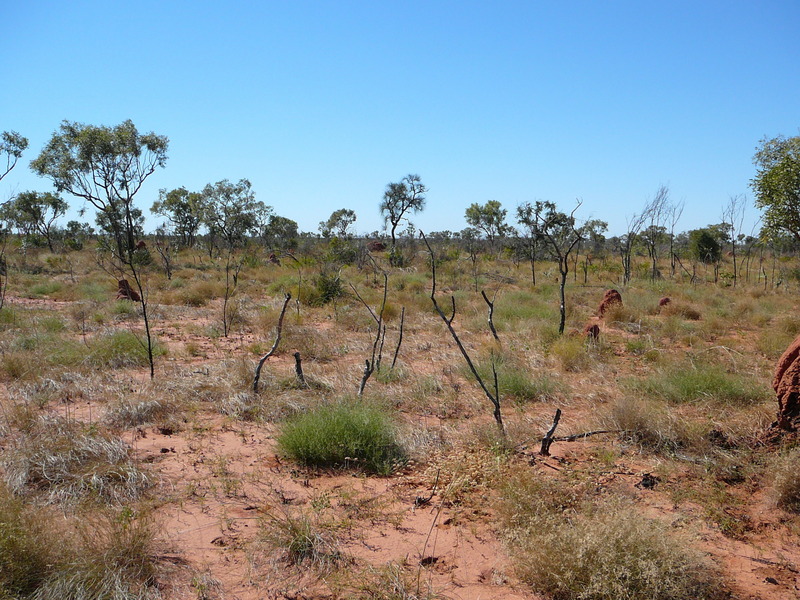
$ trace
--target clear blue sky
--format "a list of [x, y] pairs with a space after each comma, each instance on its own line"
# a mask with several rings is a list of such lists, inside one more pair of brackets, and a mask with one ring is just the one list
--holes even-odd
[[63, 119], [110, 126], [131, 118], [140, 130], [170, 137], [168, 166], [151, 177], [136, 201], [147, 214], [160, 189], [184, 186], [193, 191], [220, 179], [250, 178], [258, 198], [311, 231], [336, 208], [354, 208], [360, 233], [381, 228], [378, 206], [387, 183], [417, 172], [429, 188], [428, 207], [412, 220], [423, 230], [462, 229], [468, 204], [498, 199], [511, 215], [521, 201], [552, 200], [566, 210], [582, 197], [580, 216], [607, 219], [614, 234], [622, 232], [626, 216], [640, 209], [661, 183], [669, 185], [672, 199], [687, 202], [679, 230], [720, 222], [721, 207], [732, 194], [748, 194], [750, 223], [757, 217], [748, 184], [754, 173], [752, 154], [761, 137], [800, 132], [800, 1], [652, 1], [407, 2], [303, 1], [259, 2], [61, 2], [7, 2], [0, 27], [2, 90], [0, 94], [0, 130], [17, 130], [32, 143], [18, 167], [0, 185], [0, 201], [24, 189], [51, 190], [49, 181], [34, 176], [27, 168]]

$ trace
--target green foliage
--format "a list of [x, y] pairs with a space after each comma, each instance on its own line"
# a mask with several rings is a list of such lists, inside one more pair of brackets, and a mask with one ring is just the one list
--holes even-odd
[[725, 368], [717, 364], [700, 363], [696, 365], [679, 364], [670, 366], [649, 377], [631, 382], [632, 388], [644, 394], [674, 403], [710, 401], [741, 406], [756, 404], [770, 400], [772, 395], [766, 385], [746, 376], [726, 372]]
[[202, 219], [212, 237], [220, 237], [228, 249], [243, 246], [247, 236], [258, 233], [261, 224], [267, 221], [272, 213], [272, 208], [259, 201], [255, 201], [255, 193], [252, 189], [250, 181], [244, 178], [235, 183], [225, 180], [206, 185], [202, 192], [203, 215]]
[[379, 408], [358, 402], [346, 402], [342, 401], [329, 406], [320, 407], [285, 423], [278, 439], [278, 444], [283, 453], [306, 466], [325, 468], [339, 468], [362, 469], [368, 472], [387, 475], [404, 461], [404, 454], [397, 440], [394, 427], [388, 414]]
[[764, 211], [764, 224], [763, 231], [768, 235], [773, 237], [787, 231], [800, 241], [800, 136], [789, 137], [779, 136], [771, 139], [763, 138], [753, 160], [758, 172], [750, 184], [756, 195], [756, 206]]
[[344, 290], [339, 271], [333, 272], [324, 270], [313, 279], [315, 295], [307, 300], [310, 305], [323, 305], [331, 302], [337, 299], [343, 295]]
[[203, 195], [196, 192], [190, 192], [183, 187], [168, 192], [164, 189], [159, 190], [159, 199], [153, 205], [150, 210], [154, 213], [168, 218], [176, 234], [180, 236], [182, 245], [190, 247], [194, 246], [196, 236], [202, 222], [205, 208]]
[[476, 203], [471, 204], [465, 211], [465, 218], [467, 223], [471, 226], [483, 232], [489, 240], [491, 242], [510, 233], [511, 229], [505, 222], [507, 210], [501, 208], [501, 202], [494, 200], [489, 200], [483, 205]]
[[59, 196], [50, 192], [41, 193], [32, 191], [20, 193], [2, 207], [2, 218], [18, 229], [21, 234], [29, 238], [37, 236], [43, 237], [52, 252], [53, 249], [53, 238], [55, 221], [64, 215], [69, 205]]
[[1, 488], [0, 494], [0, 599], [33, 600], [79, 599], [84, 600], [146, 600], [161, 597], [156, 588], [157, 569], [153, 549], [154, 532], [151, 523], [143, 516], [138, 517], [128, 508], [108, 513], [93, 511], [90, 518], [70, 517], [24, 504], [10, 495], [7, 489]]
[[0, 168], [0, 180], [2, 180], [15, 166], [21, 156], [23, 151], [27, 149], [29, 141], [18, 133], [14, 131], [4, 131], [0, 137], [0, 161], [4, 161], [6, 165]]
[[[87, 359], [92, 365], [99, 367], [109, 367], [114, 368], [147, 366], [149, 362], [147, 352], [146, 342], [129, 330], [115, 330], [102, 335], [93, 340]], [[154, 343], [153, 356], [160, 356], [165, 354], [166, 350], [158, 344]]]
[[339, 549], [331, 527], [322, 521], [318, 513], [310, 515], [304, 512], [293, 514], [287, 510], [276, 514], [268, 514], [263, 521], [262, 536], [269, 545], [283, 553], [287, 561], [294, 565], [304, 565], [312, 567], [321, 572], [327, 572], [345, 560], [344, 556]]
[[396, 229], [404, 217], [408, 212], [417, 213], [425, 208], [427, 188], [421, 181], [420, 175], [410, 174], [397, 183], [389, 183], [384, 193], [383, 200], [380, 205], [380, 211], [385, 223], [390, 224], [390, 233], [392, 240], [392, 249], [396, 244]]
[[721, 246], [716, 236], [708, 228], [689, 231], [689, 250], [692, 257], [704, 263], [709, 264], [719, 261], [721, 257]]
[[151, 133], [140, 134], [131, 120], [114, 127], [85, 125], [80, 123], [63, 121], [59, 132], [55, 133], [40, 154], [31, 164], [32, 170], [39, 175], [51, 179], [57, 191], [70, 193], [88, 201], [98, 210], [98, 224], [112, 236], [119, 259], [129, 257], [136, 245], [137, 221], [141, 216], [141, 211], [133, 205], [134, 196], [157, 167], [164, 168], [167, 158], [168, 138]]
[[[498, 376], [498, 384], [501, 397], [509, 396], [521, 404], [537, 401], [549, 401], [560, 395], [563, 390], [563, 385], [552, 377], [546, 374], [535, 375], [528, 372], [528, 368], [519, 361], [504, 353], [494, 355], [495, 366]], [[485, 361], [476, 367], [482, 378], [491, 390], [493, 385], [493, 377], [491, 361]], [[466, 377], [471, 379], [472, 375], [466, 367], [462, 367], [462, 372]]]
[[354, 210], [343, 208], [334, 211], [327, 220], [319, 222], [319, 230], [322, 236], [326, 238], [333, 236], [340, 238], [348, 239], [351, 237], [350, 226], [358, 219]]

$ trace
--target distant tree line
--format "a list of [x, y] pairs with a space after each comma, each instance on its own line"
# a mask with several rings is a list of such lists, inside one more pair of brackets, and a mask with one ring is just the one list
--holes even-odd
[[[757, 207], [765, 211], [759, 235], [741, 231], [746, 201], [743, 196], [734, 196], [722, 209], [720, 222], [687, 232], [675, 232], [684, 204], [670, 202], [668, 187], [662, 185], [640, 211], [628, 216], [623, 234], [607, 238], [608, 224], [597, 218], [578, 223], [575, 216], [544, 200], [517, 205], [513, 223], [508, 223], [508, 212], [497, 199], [469, 205], [464, 214], [468, 227], [458, 231], [428, 232], [428, 239], [456, 244], [471, 256], [484, 252], [499, 252], [530, 265], [532, 284], [536, 283], [538, 260], [554, 260], [575, 277], [586, 276], [595, 261], [618, 261], [623, 285], [634, 276], [632, 257], [648, 257], [650, 279], [661, 278], [665, 258], [672, 277], [679, 270], [690, 272], [686, 262], [718, 266], [724, 254], [733, 257], [732, 284], [736, 284], [741, 268], [757, 249], [766, 247], [775, 252], [793, 252], [800, 243], [800, 137], [762, 139], [754, 157], [757, 172], [751, 183]], [[131, 264], [138, 243], [144, 236], [144, 214], [133, 201], [146, 179], [167, 162], [168, 138], [153, 133], [141, 134], [130, 120], [111, 128], [64, 121], [31, 165], [34, 172], [52, 181], [55, 191], [22, 191], [0, 205], [3, 235], [15, 231], [27, 245], [79, 250], [88, 238], [97, 237], [118, 259]], [[161, 191], [149, 211], [165, 219], [155, 234], [175, 246], [191, 248], [201, 242], [211, 256], [255, 241], [277, 252], [295, 249], [299, 240], [314, 235], [300, 232], [296, 222], [258, 200], [247, 178], [234, 182], [226, 179], [192, 192], [184, 187]], [[409, 260], [403, 253], [418, 232], [408, 217], [425, 209], [428, 190], [419, 175], [411, 174], [387, 185], [379, 205], [385, 229], [368, 237], [387, 238], [390, 265], [402, 266]], [[354, 239], [355, 211], [341, 207], [319, 224], [318, 234], [345, 253]], [[14, 131], [2, 133], [0, 145], [0, 180], [16, 166], [29, 141]], [[64, 193], [85, 201], [96, 210], [94, 226], [73, 220], [62, 227], [59, 223], [69, 209]], [[561, 257], [565, 227], [571, 231], [568, 256]]]

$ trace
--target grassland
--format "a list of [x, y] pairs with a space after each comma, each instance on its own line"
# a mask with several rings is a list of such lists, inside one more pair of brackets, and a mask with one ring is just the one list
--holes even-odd
[[[429, 258], [422, 248], [405, 247], [403, 268], [389, 268], [386, 255], [353, 252], [349, 264], [317, 242], [272, 265], [264, 248], [243, 249], [240, 279], [228, 306], [229, 334], [223, 335], [224, 263], [201, 249], [177, 253], [169, 279], [154, 260], [144, 273], [156, 344], [156, 375], [151, 381], [138, 305], [115, 299], [117, 282], [99, 269], [91, 248], [69, 254], [68, 261], [41, 250], [10, 247], [7, 296], [0, 314], [0, 598], [474, 598], [792, 598], [800, 584], [800, 500], [796, 440], [765, 441], [777, 407], [770, 385], [775, 360], [800, 331], [792, 260], [781, 261], [775, 277], [728, 285], [731, 280], [638, 279], [621, 289], [615, 257], [595, 258], [587, 279], [570, 277], [567, 292], [567, 332], [559, 337], [557, 269], [542, 260], [536, 287], [529, 284], [530, 270], [498, 251], [482, 254], [476, 266], [454, 246], [436, 246], [440, 304], [457, 309], [452, 325], [490, 389], [496, 374], [506, 432], [497, 431], [491, 406], [431, 303]], [[252, 387], [255, 364], [273, 345], [285, 293], [291, 293], [277, 351], [266, 361], [257, 392]], [[547, 458], [537, 452], [557, 408], [563, 412], [556, 437], [602, 431], [572, 441], [556, 440]], [[624, 304], [598, 319], [597, 304], [610, 286], [620, 290]], [[478, 284], [495, 302], [493, 339]], [[599, 339], [586, 339], [581, 332], [589, 322], [600, 325]], [[366, 360], [374, 367], [359, 398]], [[296, 374], [296, 352], [304, 375]]]

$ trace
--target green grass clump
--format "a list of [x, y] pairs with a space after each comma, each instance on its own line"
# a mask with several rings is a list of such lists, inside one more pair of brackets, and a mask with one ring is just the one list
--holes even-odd
[[[510, 397], [520, 404], [537, 401], [551, 401], [563, 392], [563, 384], [548, 374], [534, 374], [519, 360], [506, 354], [499, 353], [494, 355], [494, 362], [498, 377], [498, 384], [501, 397]], [[477, 370], [488, 387], [493, 390], [493, 376], [491, 360], [483, 362], [477, 366]], [[463, 375], [470, 380], [475, 379], [468, 367], [465, 364], [462, 368]]]
[[[137, 367], [149, 365], [147, 351], [146, 340], [140, 338], [132, 332], [125, 330], [115, 330], [97, 337], [90, 345], [88, 356], [88, 360], [92, 365], [102, 367], [102, 366], [115, 368], [124, 367]], [[159, 356], [165, 354], [166, 350], [156, 343], [153, 350], [154, 356]]]
[[631, 505], [591, 499], [583, 488], [574, 482], [543, 480], [526, 473], [513, 478], [503, 491], [501, 513], [507, 533], [508, 544], [518, 576], [535, 591], [555, 600], [661, 600], [706, 599], [722, 597], [720, 579], [701, 556], [686, 543], [672, 536], [666, 525], [639, 515]]
[[720, 403], [742, 406], [755, 404], [770, 400], [772, 396], [766, 384], [736, 373], [728, 373], [722, 366], [709, 364], [699, 364], [695, 365], [677, 364], [644, 379], [632, 383], [633, 389], [645, 395], [662, 399], [672, 403], [684, 403], [708, 400]]
[[404, 461], [404, 453], [398, 443], [394, 426], [388, 414], [379, 408], [356, 402], [340, 402], [335, 404], [318, 408], [289, 421], [283, 427], [277, 442], [282, 452], [306, 466], [325, 468], [354, 468], [385, 475], [391, 473], [396, 466]]

